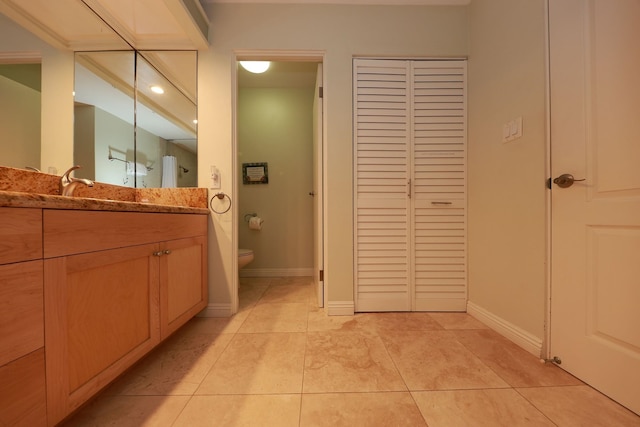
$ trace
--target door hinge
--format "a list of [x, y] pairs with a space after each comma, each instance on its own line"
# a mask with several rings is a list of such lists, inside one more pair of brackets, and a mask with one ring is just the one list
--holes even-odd
[[541, 361], [545, 363], [553, 363], [558, 365], [562, 364], [562, 360], [557, 356], [555, 356], [549, 359], [542, 359]]
[[319, 98], [323, 98], [323, 88], [321, 85], [318, 89], [318, 94]]
[[319, 270], [319, 281], [322, 282], [324, 281], [324, 270]]

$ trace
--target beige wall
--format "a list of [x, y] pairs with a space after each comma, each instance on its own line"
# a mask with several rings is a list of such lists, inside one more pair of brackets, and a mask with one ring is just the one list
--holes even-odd
[[[313, 260], [313, 200], [308, 194], [313, 188], [312, 140], [313, 136], [313, 108], [314, 87], [306, 88], [245, 88], [238, 91], [238, 173], [236, 178], [239, 182], [238, 197], [239, 247], [253, 249], [254, 261], [245, 268], [245, 273], [258, 275], [271, 274], [293, 275], [312, 274]], [[242, 184], [242, 163], [268, 162], [269, 184]], [[262, 231], [250, 230], [243, 217], [249, 213], [256, 213], [265, 220]]]
[[96, 106], [80, 104], [74, 106], [74, 164], [83, 166], [74, 172], [74, 176], [79, 178], [96, 179], [95, 151], [96, 151], [95, 143], [96, 133]]
[[42, 62], [41, 121], [41, 166], [44, 171], [49, 171], [51, 167], [57, 170], [57, 174], [62, 174], [73, 165], [73, 122], [74, 102], [73, 98], [74, 78], [74, 52], [59, 51], [52, 48], [43, 50]]
[[[544, 0], [475, 0], [469, 6], [469, 180], [469, 302], [540, 339], [544, 336], [546, 249], [546, 206], [545, 173], [546, 151], [545, 104], [545, 53]], [[524, 119], [524, 132], [522, 138], [506, 144], [502, 143], [502, 124], [520, 116]]]
[[47, 172], [49, 167], [55, 167], [60, 174], [73, 164], [73, 52], [59, 51], [51, 47], [0, 13], [0, 61], [23, 60], [27, 58], [31, 61], [35, 58], [40, 60], [42, 64], [41, 107], [41, 141], [40, 166], [43, 171]]
[[[176, 156], [179, 167], [182, 166], [188, 170], [188, 173], [179, 168], [177, 175], [177, 187], [198, 187], [198, 176], [197, 163], [198, 165], [197, 155], [175, 143], [166, 142], [166, 155]], [[161, 171], [159, 174], [160, 183], [157, 185], [148, 185], [149, 187], [160, 186], [161, 184]], [[159, 162], [162, 163], [162, 157], [160, 157]]]
[[[94, 154], [92, 160], [95, 166], [95, 172], [94, 179], [100, 182], [130, 187], [134, 187], [134, 177], [126, 175], [126, 164], [117, 160], [109, 160], [110, 148], [113, 157], [120, 159], [133, 160], [134, 156], [133, 150], [134, 144], [134, 129], [133, 125], [99, 108], [95, 108], [95, 131], [93, 144]], [[142, 129], [138, 129], [136, 136], [140, 141], [144, 140], [145, 134]], [[146, 163], [145, 160], [139, 159], [139, 162]], [[149, 179], [149, 176], [140, 178]], [[157, 155], [153, 160], [158, 160]], [[154, 143], [159, 139], [156, 137]]]
[[[353, 301], [352, 132], [352, 57], [362, 55], [407, 57], [426, 56], [465, 56], [467, 52], [467, 9], [462, 7], [300, 5], [278, 4], [267, 5], [248, 4], [209, 4], [206, 9], [211, 22], [211, 49], [199, 54], [199, 142], [200, 182], [208, 182], [207, 170], [214, 161], [222, 175], [222, 191], [232, 194], [234, 117], [232, 104], [235, 67], [234, 51], [243, 50], [289, 51], [310, 50], [324, 52], [327, 172], [325, 194], [328, 213], [325, 223], [328, 231], [326, 242], [325, 277], [328, 288], [328, 303]], [[213, 215], [213, 224], [216, 236], [211, 248], [211, 262], [210, 299], [213, 304], [224, 304], [231, 300], [231, 285], [237, 272], [232, 270], [232, 220], [236, 211], [221, 216]]]
[[21, 168], [28, 166], [40, 168], [40, 93], [35, 90], [0, 75], [0, 127], [2, 133], [0, 145], [0, 159], [2, 159], [2, 166]]

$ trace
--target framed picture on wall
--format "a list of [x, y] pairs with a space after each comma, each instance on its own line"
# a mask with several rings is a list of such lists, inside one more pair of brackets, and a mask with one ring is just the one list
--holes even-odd
[[268, 184], [268, 166], [267, 162], [262, 162], [258, 163], [242, 163], [243, 179], [243, 184]]

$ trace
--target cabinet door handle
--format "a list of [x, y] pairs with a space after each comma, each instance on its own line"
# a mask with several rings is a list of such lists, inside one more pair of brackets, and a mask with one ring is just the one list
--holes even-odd
[[158, 252], [153, 252], [153, 256], [158, 256], [158, 257], [162, 256], [163, 252], [161, 251], [156, 251]]
[[163, 254], [167, 255], [171, 254], [171, 250], [167, 249], [163, 251]]

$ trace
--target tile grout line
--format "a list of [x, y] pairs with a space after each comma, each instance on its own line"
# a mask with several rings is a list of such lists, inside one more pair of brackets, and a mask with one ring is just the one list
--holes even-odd
[[514, 387], [513, 390], [520, 396], [536, 410], [545, 418], [549, 420], [553, 425], [558, 426], [558, 424], [552, 419], [540, 408], [536, 405], [519, 391], [518, 389]]
[[300, 394], [300, 401], [298, 413], [298, 426], [301, 427], [302, 419], [302, 408], [304, 396], [304, 383], [307, 354], [308, 348], [309, 321], [310, 307], [310, 303], [308, 298], [307, 300], [306, 324], [305, 327], [305, 343], [303, 359], [302, 366], [301, 385]]

